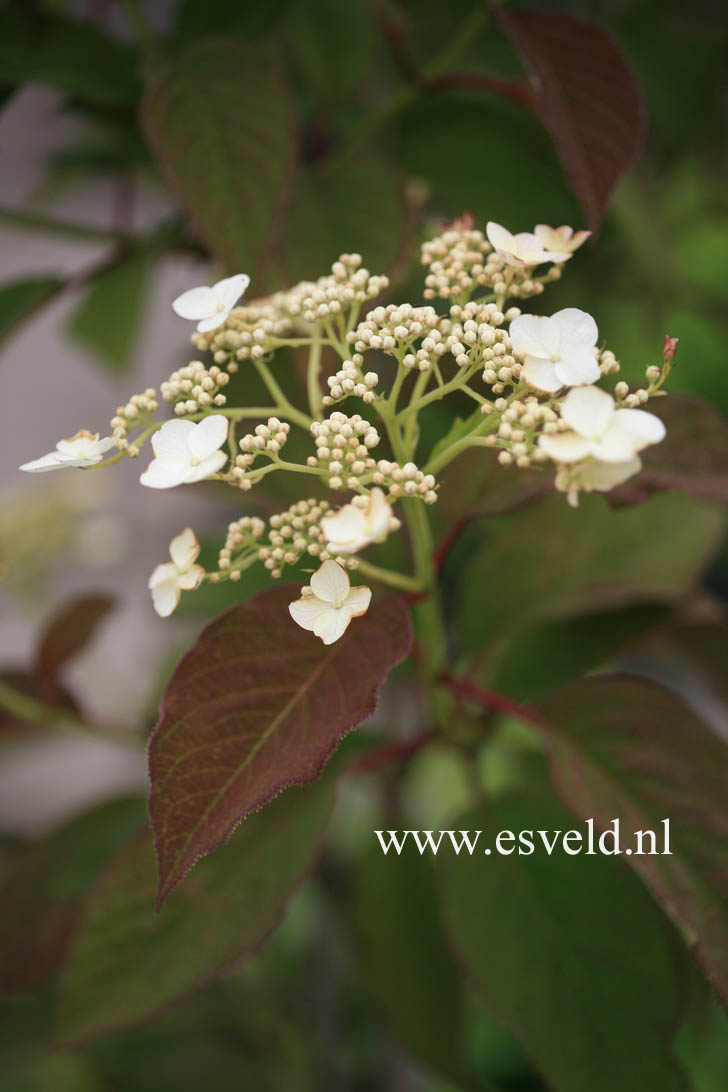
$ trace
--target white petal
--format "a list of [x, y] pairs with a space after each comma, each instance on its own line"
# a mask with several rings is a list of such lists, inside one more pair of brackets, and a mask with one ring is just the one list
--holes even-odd
[[569, 227], [564, 226], [556, 228], [543, 224], [537, 224], [534, 230], [534, 233], [540, 242], [543, 248], [547, 250], [559, 250], [566, 249], [573, 230]]
[[196, 560], [200, 551], [200, 545], [193, 530], [188, 527], [175, 537], [170, 544], [170, 555], [177, 568], [183, 571], [189, 568]]
[[189, 461], [190, 451], [188, 445], [189, 439], [196, 426], [194, 422], [186, 420], [175, 419], [164, 423], [160, 429], [152, 435], [151, 444], [156, 457], [183, 457]]
[[539, 446], [553, 459], [558, 462], [568, 463], [578, 461], [588, 456], [591, 452], [591, 443], [575, 433], [558, 433], [556, 434], [542, 434], [539, 438]]
[[599, 461], [607, 463], [619, 463], [631, 460], [636, 453], [635, 441], [631, 435], [611, 426], [601, 439], [592, 441], [592, 453]]
[[320, 638], [325, 645], [329, 645], [341, 638], [348, 627], [352, 617], [352, 613], [346, 605], [338, 608], [330, 607], [326, 613], [319, 616], [312, 627], [314, 634]]
[[368, 544], [369, 540], [366, 533], [365, 525], [366, 521], [364, 511], [353, 504], [347, 504], [332, 515], [324, 517], [321, 521], [321, 528], [333, 553], [352, 553]]
[[212, 289], [215, 295], [217, 302], [222, 305], [225, 310], [229, 312], [235, 305], [246, 290], [250, 282], [250, 277], [246, 274], [238, 274], [217, 282]]
[[154, 608], [161, 617], [167, 617], [171, 615], [179, 603], [180, 593], [175, 580], [169, 580], [157, 584], [151, 588], [152, 597]]
[[598, 327], [593, 317], [588, 313], [577, 308], [565, 308], [551, 316], [552, 322], [556, 323], [560, 331], [562, 352], [569, 346], [584, 348], [592, 348], [596, 345], [598, 338]]
[[332, 560], [327, 560], [311, 578], [310, 585], [314, 596], [329, 603], [343, 602], [349, 593], [350, 585], [348, 574], [344, 568]]
[[509, 332], [514, 352], [521, 357], [539, 357], [550, 361], [553, 355], [560, 351], [560, 328], [547, 316], [523, 315], [516, 318], [510, 325]]
[[227, 319], [229, 314], [229, 310], [225, 309], [223, 310], [216, 310], [215, 314], [207, 318], [202, 320], [198, 323], [196, 328], [198, 332], [208, 332], [224, 324]]
[[616, 410], [613, 416], [613, 427], [629, 434], [634, 442], [634, 450], [638, 451], [649, 445], [661, 442], [666, 434], [665, 426], [661, 419], [654, 414], [642, 410], [625, 408]]
[[312, 631], [317, 620], [323, 615], [332, 610], [331, 604], [312, 595], [303, 597], [289, 604], [289, 612], [296, 623], [306, 630]]
[[219, 413], [205, 418], [195, 425], [187, 440], [189, 450], [193, 457], [199, 460], [205, 459], [220, 448], [227, 438], [228, 428], [228, 419]]
[[344, 605], [351, 613], [352, 617], [358, 617], [364, 614], [368, 610], [371, 600], [372, 593], [370, 588], [366, 586], [358, 586], [351, 589], [345, 601]]
[[170, 488], [186, 483], [190, 468], [189, 458], [171, 457], [153, 459], [148, 468], [140, 477], [141, 484], [151, 488]]
[[392, 512], [391, 508], [382, 489], [376, 486], [370, 493], [365, 513], [370, 541], [379, 541], [386, 535], [389, 529]]
[[113, 436], [109, 436], [101, 439], [97, 442], [96, 447], [97, 451], [103, 454], [115, 445], [115, 440]]
[[558, 378], [554, 364], [550, 361], [529, 357], [521, 371], [521, 377], [527, 384], [535, 389], [547, 392], [556, 392], [564, 385]]
[[206, 286], [201, 286], [190, 289], [175, 299], [172, 304], [173, 311], [181, 317], [190, 320], [199, 320], [209, 317], [215, 313], [217, 301], [213, 289]]
[[171, 582], [176, 583], [178, 575], [176, 566], [171, 562], [166, 562], [156, 566], [149, 579], [148, 586], [151, 589], [165, 582]]
[[602, 376], [593, 351], [587, 348], [569, 347], [562, 352], [560, 360], [555, 364], [556, 374], [562, 385], [575, 386], [594, 383]]
[[62, 459], [57, 451], [48, 454], [35, 460], [30, 461], [20, 466], [19, 469], [28, 472], [43, 472], [58, 469], [70, 465], [68, 460]]
[[177, 574], [177, 585], [180, 590], [189, 591], [195, 590], [201, 584], [205, 574], [203, 567], [199, 565], [192, 565], [187, 571]]
[[189, 467], [184, 480], [188, 484], [192, 484], [206, 479], [221, 470], [227, 460], [227, 453], [220, 451], [216, 451], [195, 465]]
[[486, 224], [486, 233], [489, 241], [496, 250], [503, 250], [511, 253], [515, 253], [515, 238], [509, 231], [497, 223], [491, 221]]
[[595, 438], [604, 434], [609, 426], [614, 410], [614, 399], [605, 391], [597, 387], [588, 386], [572, 389], [562, 401], [560, 412], [562, 418], [570, 428], [584, 437]]
[[641, 470], [641, 461], [637, 455], [632, 459], [618, 463], [607, 463], [596, 460], [590, 460], [580, 472], [580, 481], [585, 487], [601, 492], [606, 492], [627, 480]]

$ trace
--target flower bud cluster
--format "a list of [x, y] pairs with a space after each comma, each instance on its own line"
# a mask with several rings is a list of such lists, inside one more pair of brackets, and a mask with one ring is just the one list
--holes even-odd
[[230, 374], [237, 372], [240, 361], [261, 359], [272, 351], [271, 339], [288, 336], [292, 331], [292, 321], [284, 306], [285, 293], [279, 293], [273, 297], [248, 303], [233, 309], [223, 325], [210, 332], [192, 334], [192, 343], [199, 351], [212, 353], [215, 364], [225, 367]]
[[349, 417], [335, 410], [325, 421], [315, 421], [310, 425], [316, 448], [316, 455], [308, 457], [307, 464], [311, 467], [324, 467], [329, 475], [328, 482], [330, 489], [357, 488], [362, 477], [373, 472], [376, 464], [369, 451], [379, 444], [380, 438], [376, 429], [358, 414]]
[[146, 421], [159, 407], [156, 389], [148, 388], [142, 393], [133, 395], [125, 405], [117, 407], [116, 414], [111, 420], [110, 424], [114, 435], [116, 448], [133, 457], [139, 454], [139, 448], [129, 443], [128, 436], [129, 429], [143, 425]]
[[361, 255], [354, 253], [341, 255], [332, 266], [331, 274], [320, 278], [315, 283], [303, 282], [284, 293], [286, 308], [292, 316], [301, 316], [308, 325], [330, 318], [355, 305], [377, 297], [389, 286], [388, 278], [383, 275], [373, 275], [361, 265], [362, 261]]
[[[322, 562], [331, 559], [332, 555], [327, 548], [327, 541], [320, 526], [320, 521], [330, 510], [330, 505], [325, 500], [309, 499], [297, 502], [284, 512], [271, 516], [269, 522], [270, 528], [267, 545], [259, 547], [258, 557], [274, 579], [281, 578], [284, 565], [295, 565], [305, 553]], [[343, 566], [353, 569], [358, 564], [354, 558], [337, 556], [333, 559]]]
[[545, 282], [559, 280], [561, 269], [556, 265], [536, 280], [528, 267], [520, 268], [511, 265], [493, 249], [482, 232], [473, 227], [472, 217], [467, 216], [453, 222], [440, 235], [422, 244], [421, 261], [429, 270], [425, 280], [424, 298], [457, 299], [468, 296], [480, 286], [488, 288], [498, 297], [526, 298], [541, 294]]
[[435, 490], [436, 480], [432, 474], [425, 474], [412, 462], [408, 462], [401, 466], [396, 462], [385, 460], [379, 460], [376, 464], [376, 468], [372, 476], [372, 483], [388, 489], [388, 499], [394, 499], [419, 496], [426, 504], [434, 504], [437, 499], [437, 494]]
[[509, 404], [503, 398], [496, 401], [496, 409], [502, 411], [497, 430], [486, 437], [486, 445], [499, 449], [498, 462], [503, 466], [514, 465], [524, 469], [545, 461], [547, 457], [544, 451], [537, 446], [537, 436], [542, 432], [548, 433], [558, 431], [566, 427], [555, 410], [548, 405], [540, 402], [534, 395], [521, 400], [515, 400]]
[[211, 406], [222, 407], [226, 402], [226, 398], [220, 389], [229, 383], [229, 375], [214, 364], [209, 369], [200, 361], [192, 361], [186, 366], [172, 373], [167, 381], [162, 383], [160, 389], [162, 399], [166, 402], [175, 404], [175, 415], [181, 416], [198, 412]]
[[344, 360], [341, 367], [334, 375], [327, 378], [330, 394], [323, 397], [323, 405], [330, 406], [351, 396], [360, 397], [366, 404], [371, 404], [376, 398], [375, 388], [379, 381], [379, 376], [376, 372], [370, 371], [363, 373], [362, 368], [364, 360], [360, 353], [354, 353], [351, 360]]
[[612, 374], [617, 374], [620, 370], [620, 365], [612, 351], [604, 349], [598, 352], [597, 358], [601, 373], [604, 376]]
[[[432, 335], [437, 332], [441, 318], [432, 306], [416, 307], [406, 304], [382, 306], [373, 309], [348, 337], [353, 344], [356, 353], [361, 354], [371, 349], [378, 350], [390, 355], [405, 352], [413, 347], [415, 341]], [[414, 354], [408, 352], [403, 361], [411, 367], [417, 362]], [[429, 359], [422, 371], [430, 367]]]
[[263, 520], [257, 517], [245, 516], [229, 524], [225, 543], [218, 556], [218, 567], [221, 572], [217, 574], [213, 573], [209, 575], [210, 582], [218, 583], [221, 573], [226, 573], [231, 581], [238, 581], [241, 576], [241, 571], [231, 567], [235, 557], [245, 551], [254, 550], [257, 555], [259, 541], [265, 530], [265, 524]]
[[631, 393], [628, 383], [621, 381], [615, 385], [614, 391], [614, 395], [617, 405], [621, 408], [638, 408], [648, 402], [650, 397], [650, 390], [643, 388], [639, 388]]
[[282, 422], [277, 417], [272, 417], [264, 424], [258, 424], [253, 433], [247, 434], [239, 440], [239, 447], [243, 453], [255, 453], [264, 451], [277, 455], [287, 440], [290, 430], [290, 423]]
[[[502, 329], [503, 323], [521, 313], [517, 308], [512, 308], [505, 314], [493, 303], [471, 301], [463, 306], [455, 304], [450, 307], [450, 316], [441, 320], [440, 328], [445, 337], [445, 346], [460, 367], [483, 365], [484, 369], [495, 372], [504, 367], [515, 368], [516, 362], [510, 354], [510, 340], [506, 330]], [[496, 374], [486, 382], [499, 382]], [[512, 371], [512, 375], [517, 377], [517, 371]]]

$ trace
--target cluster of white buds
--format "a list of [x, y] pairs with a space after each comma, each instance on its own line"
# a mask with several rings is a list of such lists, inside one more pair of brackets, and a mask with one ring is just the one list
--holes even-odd
[[234, 308], [221, 326], [210, 332], [193, 334], [191, 339], [193, 345], [201, 351], [211, 351], [215, 364], [226, 367], [232, 375], [238, 370], [239, 362], [250, 359], [262, 359], [271, 349], [270, 343], [272, 338], [288, 336], [292, 331], [291, 318], [284, 305], [284, 292], [275, 296]]
[[[524, 469], [546, 460], [546, 455], [537, 445], [537, 433], [556, 433], [562, 426], [558, 414], [549, 405], [539, 402], [535, 396], [529, 396], [521, 400], [514, 400], [509, 405], [505, 399], [498, 399], [495, 404], [501, 415], [497, 430], [486, 437], [486, 445], [500, 449], [498, 460], [501, 465], [507, 466], [512, 464]], [[483, 413], [489, 412], [488, 408], [484, 406]]]
[[620, 364], [612, 350], [603, 349], [598, 352], [597, 359], [602, 376], [619, 373], [620, 369]]
[[[512, 318], [521, 312], [516, 308], [512, 308], [504, 315], [495, 304], [472, 301], [465, 305], [453, 304], [450, 309], [450, 316], [441, 320], [440, 329], [445, 336], [445, 348], [455, 359], [459, 367], [482, 366], [491, 371], [507, 365], [512, 367], [516, 362], [509, 357], [510, 342], [506, 331], [501, 328], [506, 318]], [[498, 382], [496, 377], [485, 381]]]
[[315, 283], [303, 282], [286, 292], [286, 307], [291, 315], [300, 315], [309, 325], [324, 320], [368, 299], [374, 299], [388, 287], [388, 277], [381, 275], [372, 275], [362, 264], [361, 254], [343, 254], [333, 263], [331, 274], [320, 278]]
[[201, 361], [193, 361], [184, 367], [172, 373], [167, 381], [162, 383], [160, 389], [162, 399], [166, 402], [175, 404], [175, 412], [177, 416], [195, 413], [211, 406], [222, 407], [226, 402], [226, 398], [220, 389], [229, 383], [229, 375], [216, 365], [207, 368]]
[[230, 523], [228, 527], [225, 543], [218, 556], [218, 567], [221, 573], [210, 573], [209, 580], [214, 583], [219, 582], [223, 573], [232, 581], [238, 581], [242, 575], [240, 569], [232, 568], [234, 558], [246, 551], [254, 551], [254, 556], [257, 555], [259, 541], [265, 530], [265, 522], [257, 517], [244, 516], [237, 520]]
[[360, 353], [355, 353], [351, 360], [343, 361], [341, 368], [333, 375], [326, 378], [330, 393], [323, 398], [323, 405], [330, 406], [351, 396], [359, 397], [367, 404], [374, 402], [376, 395], [374, 389], [379, 381], [379, 375], [374, 371], [362, 372], [363, 358]]
[[325, 466], [329, 475], [328, 484], [331, 489], [356, 488], [361, 477], [373, 471], [376, 464], [369, 452], [380, 443], [380, 438], [376, 429], [357, 413], [350, 417], [336, 410], [324, 421], [315, 421], [310, 425], [316, 448], [316, 455], [308, 457], [307, 463], [311, 468]]
[[282, 422], [277, 417], [271, 417], [265, 424], [261, 423], [256, 426], [253, 433], [246, 434], [239, 442], [239, 446], [242, 452], [255, 454], [257, 452], [265, 451], [272, 454], [278, 454], [287, 440], [290, 430], [290, 423]]
[[[270, 517], [269, 526], [268, 544], [258, 549], [258, 557], [274, 579], [281, 578], [284, 565], [295, 565], [305, 553], [321, 561], [333, 559], [327, 545], [327, 540], [320, 526], [322, 518], [331, 511], [329, 503], [324, 500], [310, 498], [293, 503], [288, 510]], [[352, 569], [358, 564], [354, 558], [335, 557], [338, 563]]]
[[[416, 307], [406, 304], [382, 306], [372, 309], [348, 337], [356, 352], [360, 354], [372, 349], [393, 355], [398, 351], [410, 348], [416, 340], [425, 337], [438, 328], [440, 317], [432, 306]], [[410, 364], [415, 364], [413, 358]]]
[[650, 391], [645, 388], [639, 388], [631, 392], [627, 382], [621, 381], [615, 385], [614, 392], [616, 403], [619, 407], [633, 409], [638, 408], [648, 402], [650, 397]]
[[372, 481], [375, 485], [387, 487], [389, 498], [412, 497], [419, 496], [426, 504], [434, 504], [437, 499], [437, 494], [435, 490], [436, 480], [432, 474], [425, 474], [412, 462], [408, 462], [401, 466], [396, 462], [385, 460], [379, 460], [376, 464], [376, 469], [372, 476]]
[[145, 423], [146, 419], [159, 408], [156, 389], [148, 388], [143, 392], [132, 396], [125, 405], [117, 407], [116, 414], [111, 420], [110, 425], [114, 435], [115, 445], [119, 451], [123, 451], [133, 457], [139, 454], [139, 448], [128, 441], [128, 431]]
[[503, 264], [500, 258], [492, 254], [492, 247], [481, 231], [473, 228], [473, 217], [467, 215], [455, 221], [440, 234], [422, 245], [421, 254], [422, 264], [430, 270], [425, 279], [425, 299], [438, 298], [449, 299], [467, 295], [479, 285], [491, 285], [494, 274], [500, 270]]

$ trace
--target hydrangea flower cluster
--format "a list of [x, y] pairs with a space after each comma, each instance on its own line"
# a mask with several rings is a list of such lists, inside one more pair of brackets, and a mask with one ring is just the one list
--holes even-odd
[[[438, 475], [460, 454], [470, 448], [491, 448], [500, 464], [555, 471], [554, 485], [576, 507], [581, 492], [608, 491], [639, 471], [641, 450], [664, 439], [662, 420], [642, 407], [662, 393], [676, 351], [676, 339], [667, 339], [662, 364], [647, 367], [644, 386], [634, 390], [619, 380], [611, 393], [596, 385], [620, 370], [614, 354], [601, 344], [596, 319], [575, 306], [547, 315], [522, 310], [522, 301], [539, 298], [590, 234], [541, 224], [530, 231], [513, 232], [491, 221], [482, 232], [467, 215], [422, 245], [426, 303], [377, 302], [388, 287], [387, 277], [369, 273], [358, 254], [342, 254], [327, 275], [262, 299], [239, 303], [250, 281], [243, 273], [186, 292], [172, 303], [175, 313], [196, 324], [191, 343], [211, 360], [195, 359], [160, 384], [161, 400], [174, 406], [174, 418], [160, 421], [157, 391], [148, 389], [118, 408], [105, 439], [84, 430], [20, 469], [31, 471], [105, 466], [138, 453], [149, 439], [153, 457], [139, 479], [146, 488], [165, 489], [213, 479], [245, 492], [245, 513], [230, 524], [214, 570], [206, 571], [197, 563], [199, 543], [189, 527], [170, 543], [171, 560], [158, 565], [149, 581], [154, 607], [162, 617], [173, 613], [183, 591], [192, 591], [203, 582], [242, 581], [248, 568], [259, 563], [277, 580], [288, 566], [313, 575], [289, 610], [292, 620], [328, 644], [339, 639], [353, 619], [367, 611], [372, 594], [367, 586], [351, 588], [347, 569], [416, 595], [426, 592], [432, 581], [432, 549], [425, 507], [438, 501]], [[419, 417], [426, 407], [454, 395], [473, 412], [428, 452], [421, 449]], [[305, 476], [304, 498], [266, 519], [256, 512], [256, 487], [272, 473]], [[363, 555], [405, 524], [410, 534], [415, 571], [411, 574], [384, 568]], [[248, 367], [267, 391], [269, 406], [230, 405], [230, 376]], [[278, 351], [308, 349], [308, 369], [300, 390], [284, 390], [274, 365]]]

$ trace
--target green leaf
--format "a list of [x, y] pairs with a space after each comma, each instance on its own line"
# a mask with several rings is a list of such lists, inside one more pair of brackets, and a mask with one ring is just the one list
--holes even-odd
[[462, 986], [459, 969], [445, 939], [437, 905], [437, 890], [431, 861], [421, 856], [415, 848], [407, 847], [400, 856], [384, 855], [378, 848], [358, 863], [353, 898], [353, 911], [359, 950], [358, 975], [365, 990], [385, 1017], [395, 1036], [414, 1057], [445, 1076], [458, 1081], [463, 1078]]
[[0, 69], [3, 81], [40, 82], [62, 90], [84, 102], [98, 107], [118, 107], [133, 103], [138, 95], [137, 62], [135, 51], [117, 38], [106, 35], [88, 21], [82, 22], [56, 15], [42, 15], [32, 10], [32, 5], [10, 5], [0, 13]]
[[179, 5], [175, 33], [181, 39], [192, 40], [211, 35], [238, 35], [242, 38], [255, 37], [270, 31], [283, 17], [292, 0], [279, 0], [275, 5], [266, 0], [247, 0], [243, 5], [237, 0], [205, 0], [204, 5], [197, 0], [181, 0]]
[[289, 280], [314, 279], [326, 272], [343, 251], [361, 253], [366, 267], [373, 273], [387, 272], [402, 258], [409, 226], [402, 178], [394, 168], [379, 160], [369, 158], [365, 160], [347, 160], [336, 165], [311, 166], [300, 173], [282, 234], [279, 263]]
[[[668, 1046], [681, 1009], [681, 970], [674, 935], [641, 883], [621, 863], [604, 856], [569, 856], [559, 847], [550, 857], [540, 842], [538, 831], [567, 831], [573, 822], [551, 799], [509, 797], [456, 823], [458, 828], [484, 831], [474, 856], [450, 853], [438, 856], [445, 919], [458, 953], [480, 988], [491, 1012], [516, 1033], [550, 1088], [563, 1092], [639, 1092], [659, 1088], [661, 1092], [687, 1092], [687, 1085]], [[536, 848], [532, 855], [484, 855], [484, 848], [493, 846], [498, 831], [534, 832]]]
[[0, 286], [0, 343], [10, 336], [19, 325], [28, 318], [63, 287], [63, 281], [54, 277], [35, 277]]
[[70, 316], [66, 329], [69, 334], [97, 357], [114, 373], [124, 372], [131, 367], [140, 329], [150, 277], [151, 255], [146, 251], [138, 250], [99, 274], [90, 284], [79, 303]]
[[[710, 503], [682, 494], [660, 494], [642, 506], [613, 510], [600, 495], [584, 496], [577, 510], [569, 508], [562, 495], [555, 494], [519, 512], [474, 526], [470, 538], [481, 537], [482, 544], [462, 574], [460, 596], [464, 636], [470, 648], [482, 647], [495, 638], [501, 639], [547, 619], [563, 618], [635, 603], [675, 602], [692, 587], [719, 546], [725, 524], [724, 514]], [[517, 574], [517, 579], [502, 579], [505, 572]]]
[[34, 989], [53, 974], [64, 958], [81, 911], [83, 895], [99, 870], [124, 839], [144, 822], [145, 812], [143, 799], [122, 799], [105, 804], [79, 817], [41, 842], [22, 853], [0, 887], [0, 989], [10, 992]]
[[83, 1041], [146, 1021], [163, 1008], [252, 955], [279, 922], [288, 899], [310, 869], [321, 844], [333, 801], [333, 783], [326, 778], [314, 785], [286, 793], [262, 811], [249, 817], [220, 852], [200, 863], [194, 874], [168, 901], [161, 915], [154, 915], [153, 904], [156, 881], [153, 850], [149, 837], [136, 838], [121, 848], [93, 889], [64, 974], [58, 1028], [63, 1042]]
[[728, 745], [706, 728], [675, 695], [650, 683], [618, 677], [580, 682], [555, 693], [540, 704], [549, 740], [554, 782], [567, 805], [582, 818], [594, 817], [597, 826], [604, 826], [618, 816], [624, 829], [662, 831], [662, 820], [670, 819], [671, 856], [634, 853], [624, 859], [639, 873], [665, 911], [684, 932], [694, 954], [724, 1000], [728, 1001], [728, 805], [725, 793], [728, 782]]
[[73, 600], [63, 605], [56, 613], [47, 626], [41, 638], [36, 657], [36, 672], [46, 680], [54, 680], [65, 663], [80, 653], [92, 639], [100, 623], [114, 607], [114, 600], [106, 595], [88, 595]]
[[287, 203], [295, 167], [296, 139], [293, 109], [274, 58], [268, 50], [229, 40], [202, 40], [181, 51], [155, 75], [142, 101], [142, 124], [167, 182], [189, 213], [205, 242], [231, 273], [245, 271], [261, 276]]
[[[298, 0], [292, 7], [287, 19], [287, 45], [293, 57], [294, 67], [313, 94], [320, 110], [322, 103], [330, 107], [338, 105], [352, 95], [372, 67], [378, 39], [367, 0], [349, 0], [344, 6], [336, 0]], [[347, 250], [355, 249], [347, 243], [343, 244]]]
[[151, 784], [150, 813], [155, 836], [160, 878], [158, 900], [160, 904], [199, 857], [221, 844], [243, 817], [259, 808], [289, 785], [315, 780], [342, 737], [364, 720], [375, 708], [378, 690], [392, 668], [409, 653], [411, 638], [409, 618], [402, 601], [390, 595], [377, 599], [365, 615], [354, 620], [341, 640], [328, 647], [292, 622], [287, 607], [299, 595], [297, 585], [271, 588], [221, 616], [204, 629], [195, 645], [179, 664], [162, 699], [159, 721], [150, 740], [149, 756]]

